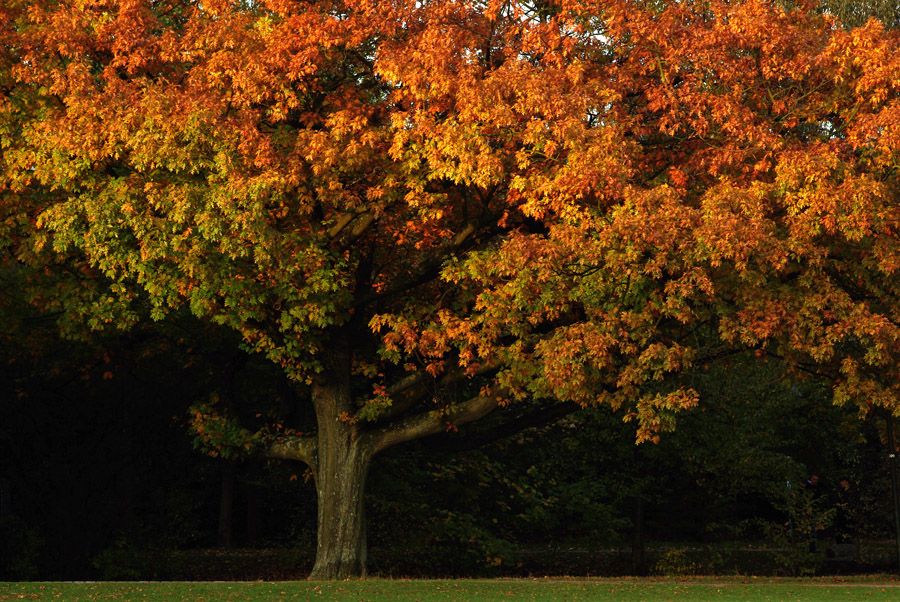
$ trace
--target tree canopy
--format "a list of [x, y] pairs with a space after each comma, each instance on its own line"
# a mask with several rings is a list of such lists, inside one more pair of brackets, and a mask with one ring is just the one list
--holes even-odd
[[0, 7], [0, 136], [0, 234], [6, 265], [32, 270], [36, 287], [52, 269], [57, 276], [37, 301], [93, 328], [124, 327], [183, 308], [240, 333], [246, 349], [266, 355], [296, 384], [297, 403], [312, 402], [317, 418], [316, 434], [269, 430], [265, 442], [269, 456], [306, 461], [317, 481], [320, 523], [316, 577], [344, 577], [365, 571], [363, 487], [371, 456], [390, 446], [475, 421], [498, 407], [539, 400], [583, 406], [607, 403], [638, 424], [639, 441], [672, 426], [674, 411], [696, 405], [697, 395], [666, 376], [747, 345], [834, 378], [836, 402], [896, 410], [898, 386], [898, 214], [895, 183], [900, 117], [897, 36], [875, 21], [847, 30], [806, 2], [789, 9], [768, 0], [664, 2], [600, 0], [450, 2], [105, 0], [70, 2], [12, 0]]

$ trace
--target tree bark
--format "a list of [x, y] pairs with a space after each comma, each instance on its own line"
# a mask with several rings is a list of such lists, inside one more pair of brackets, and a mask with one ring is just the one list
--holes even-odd
[[316, 479], [318, 510], [318, 524], [316, 561], [309, 579], [344, 579], [366, 576], [367, 549], [364, 494], [366, 477], [370, 466], [369, 455], [358, 442], [324, 441], [320, 441], [318, 474]]
[[355, 411], [351, 388], [350, 351], [338, 343], [330, 352], [326, 369], [313, 384], [312, 398], [317, 418], [317, 447], [313, 471], [316, 483], [318, 510], [316, 561], [309, 579], [344, 579], [364, 576], [366, 571], [366, 543], [364, 490], [372, 453], [349, 418]]
[[646, 564], [645, 545], [645, 508], [643, 498], [638, 494], [634, 499], [634, 525], [632, 547], [632, 570], [635, 575], [644, 576], [648, 573]]
[[260, 487], [254, 484], [249, 484], [245, 485], [246, 493], [246, 543], [251, 546], [257, 545], [262, 538], [263, 528], [260, 493]]
[[233, 460], [223, 459], [220, 464], [221, 470], [221, 489], [218, 532], [218, 545], [221, 547], [231, 547], [233, 543], [233, 520], [235, 477], [235, 464]]

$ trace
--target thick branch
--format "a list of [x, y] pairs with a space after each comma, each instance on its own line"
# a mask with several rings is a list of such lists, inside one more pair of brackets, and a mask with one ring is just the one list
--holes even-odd
[[473, 373], [469, 373], [462, 367], [445, 374], [436, 380], [425, 370], [408, 375], [387, 389], [388, 396], [393, 400], [393, 404], [385, 416], [389, 418], [402, 414], [432, 391], [443, 388], [467, 378], [484, 375], [495, 370], [499, 367], [499, 362], [490, 362], [483, 365]]
[[364, 307], [374, 302], [406, 292], [439, 276], [445, 260], [463, 249], [475, 236], [481, 229], [495, 222], [499, 216], [492, 213], [486, 214], [475, 220], [471, 220], [456, 234], [452, 240], [435, 252], [431, 258], [421, 263], [416, 271], [406, 278], [400, 280], [392, 286], [380, 291], [361, 296], [354, 304], [355, 307]]
[[448, 425], [460, 425], [477, 420], [486, 415], [498, 406], [500, 398], [498, 395], [487, 396], [479, 395], [459, 404], [452, 406], [447, 414], [438, 409], [413, 416], [379, 428], [372, 431], [366, 435], [370, 440], [372, 452], [376, 453], [400, 443], [431, 435], [437, 434], [447, 429]]
[[558, 403], [526, 414], [509, 421], [463, 438], [437, 438], [429, 445], [436, 450], [447, 452], [458, 452], [472, 450], [516, 434], [526, 429], [551, 424], [572, 413], [583, 408], [575, 403], [568, 402], [566, 403]]
[[352, 229], [348, 238], [344, 241], [343, 248], [348, 248], [360, 238], [376, 221], [376, 215], [370, 212], [362, 214], [361, 219], [359, 219]]
[[282, 437], [270, 444], [263, 454], [267, 457], [273, 459], [294, 460], [303, 462], [315, 471], [316, 469], [317, 442], [315, 437], [286, 436]]
[[375, 217], [368, 209], [361, 207], [354, 211], [342, 214], [329, 229], [327, 233], [329, 239], [333, 240], [353, 221], [358, 217], [363, 216], [363, 219], [353, 229], [351, 233], [351, 238], [357, 237], [374, 221]]

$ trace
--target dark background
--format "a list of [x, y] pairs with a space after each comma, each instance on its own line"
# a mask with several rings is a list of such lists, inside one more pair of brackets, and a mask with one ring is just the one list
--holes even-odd
[[[676, 430], [656, 444], [634, 445], [634, 427], [606, 408], [586, 410], [475, 449], [453, 453], [454, 437], [442, 436], [403, 446], [377, 459], [367, 486], [370, 572], [395, 575], [606, 574], [661, 572], [849, 572], [890, 567], [893, 522], [883, 416], [858, 417], [854, 409], [833, 407], [827, 384], [790, 375], [777, 360], [736, 355], [683, 378], [701, 394], [701, 407], [680, 416]], [[245, 355], [231, 334], [186, 317], [132, 331], [97, 335], [88, 343], [61, 339], [53, 316], [32, 315], [22, 304], [2, 316], [8, 326], [0, 343], [0, 511], [0, 579], [257, 578], [302, 577], [313, 561], [315, 542], [315, 493], [302, 465], [251, 459], [235, 462], [207, 456], [194, 448], [188, 407], [213, 395], [229, 397], [234, 415], [251, 424], [260, 408], [290, 397], [283, 375], [260, 358]], [[283, 403], [281, 418], [296, 429], [311, 424], [308, 407]], [[817, 555], [809, 555], [805, 528], [818, 520], [830, 525], [817, 533]], [[827, 556], [836, 543], [853, 543], [838, 560]], [[802, 485], [814, 473], [821, 477], [815, 489]], [[455, 441], [467, 441], [472, 432], [462, 431]]]

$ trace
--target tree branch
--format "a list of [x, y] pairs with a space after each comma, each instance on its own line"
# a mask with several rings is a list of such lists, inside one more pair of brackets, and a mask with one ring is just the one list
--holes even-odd
[[377, 219], [374, 213], [368, 212], [362, 213], [360, 218], [353, 227], [347, 239], [342, 246], [345, 250], [353, 244], [375, 223]]
[[352, 221], [359, 217], [364, 218], [351, 230], [351, 239], [355, 239], [364, 232], [366, 228], [374, 222], [375, 218], [374, 214], [366, 208], [361, 207], [356, 210], [342, 214], [328, 230], [327, 235], [330, 240], [334, 240]]
[[437, 409], [403, 419], [396, 422], [376, 429], [366, 434], [373, 454], [398, 444], [415, 439], [439, 433], [447, 429], [448, 425], [459, 425], [474, 421], [486, 415], [497, 407], [503, 391], [490, 396], [479, 395], [459, 404], [450, 407], [448, 413]]
[[464, 368], [459, 368], [436, 379], [424, 370], [408, 375], [387, 389], [387, 394], [393, 401], [391, 408], [386, 412], [385, 417], [389, 418], [397, 416], [403, 413], [427, 395], [432, 390], [443, 388], [467, 378], [471, 378], [484, 375], [499, 368], [499, 362], [488, 362], [469, 375]]
[[304, 462], [315, 472], [316, 471], [317, 447], [317, 441], [316, 437], [285, 436], [278, 439], [270, 444], [264, 452], [265, 457], [275, 459], [292, 460]]
[[486, 213], [476, 220], [471, 220], [454, 236], [453, 240], [436, 251], [431, 258], [421, 263], [416, 271], [407, 278], [399, 280], [396, 284], [381, 291], [362, 296], [354, 303], [354, 307], [364, 307], [372, 303], [406, 292], [439, 276], [445, 260], [465, 247], [481, 229], [493, 223], [498, 219], [499, 215], [492, 213]]
[[556, 404], [525, 414], [492, 428], [481, 431], [462, 438], [451, 438], [447, 437], [437, 438], [429, 444], [429, 447], [442, 452], [459, 452], [473, 450], [518, 433], [526, 429], [551, 424], [568, 415], [583, 408], [579, 404], [569, 402]]

